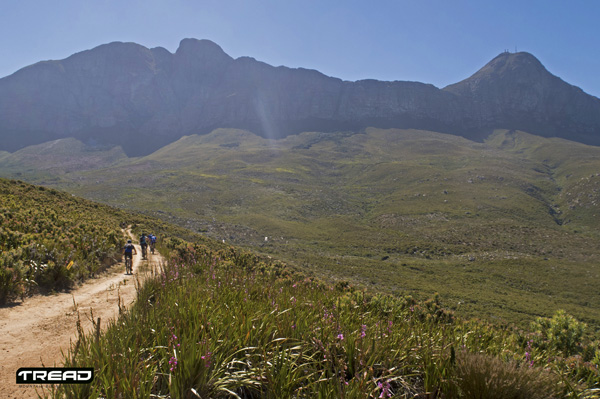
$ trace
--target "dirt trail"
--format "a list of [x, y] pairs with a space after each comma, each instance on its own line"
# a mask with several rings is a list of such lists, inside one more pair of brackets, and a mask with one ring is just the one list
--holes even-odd
[[16, 370], [21, 367], [60, 367], [64, 353], [68, 351], [71, 341], [75, 342], [77, 338], [77, 325], [78, 313], [74, 305], [76, 304], [84, 331], [91, 331], [93, 327], [90, 316], [90, 309], [92, 309], [94, 319], [101, 318], [101, 327], [107, 326], [109, 319], [118, 317], [120, 296], [121, 305], [129, 306], [135, 299], [137, 282], [143, 282], [152, 269], [164, 260], [158, 252], [149, 255], [148, 261], [141, 261], [141, 249], [136, 245], [138, 256], [134, 256], [133, 275], [125, 275], [123, 263], [113, 266], [99, 278], [89, 280], [80, 287], [70, 292], [49, 296], [36, 296], [12, 307], [0, 308], [0, 394], [0, 398], [37, 398], [36, 388], [16, 385]]

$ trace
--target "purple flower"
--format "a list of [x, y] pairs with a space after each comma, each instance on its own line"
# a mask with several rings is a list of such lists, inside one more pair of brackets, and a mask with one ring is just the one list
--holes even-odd
[[531, 353], [527, 351], [525, 354], [526, 361], [529, 365], [530, 368], [533, 367], [534, 362], [532, 358]]
[[208, 368], [211, 366], [211, 358], [212, 352], [207, 352], [207, 354], [202, 356], [201, 357], [202, 360], [205, 361], [205, 367]]
[[386, 381], [385, 384], [378, 382], [378, 388], [382, 390], [381, 394], [380, 394], [379, 398], [387, 398], [392, 397], [391, 393], [390, 392], [390, 386], [389, 381]]
[[339, 333], [341, 334], [338, 334], [337, 338], [340, 340], [343, 340], [344, 338], [343, 334]]
[[366, 335], [366, 331], [367, 327], [366, 325], [362, 325], [361, 328], [361, 338], [364, 338]]
[[178, 362], [176, 357], [171, 357], [171, 359], [169, 361], [169, 365], [171, 365], [170, 371], [173, 372], [177, 367]]

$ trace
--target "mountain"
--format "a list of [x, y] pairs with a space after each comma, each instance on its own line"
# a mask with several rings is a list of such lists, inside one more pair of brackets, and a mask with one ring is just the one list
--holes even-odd
[[383, 128], [416, 128], [482, 139], [495, 128], [520, 129], [539, 135], [562, 137], [590, 144], [600, 144], [600, 100], [550, 74], [535, 57], [527, 53], [501, 54], [468, 79], [442, 89], [416, 82], [363, 80], [352, 82], [326, 76], [314, 70], [274, 67], [248, 57], [233, 59], [216, 44], [207, 40], [183, 39], [174, 55], [163, 48], [149, 49], [138, 44], [114, 42], [75, 54], [63, 60], [39, 62], [0, 80], [0, 150], [14, 151], [26, 146], [72, 136], [86, 143], [120, 144], [128, 155], [145, 155], [186, 135], [208, 133], [218, 127], [247, 129], [267, 138], [278, 138], [306, 131], [330, 132], [361, 129], [371, 126]]
[[463, 99], [463, 126], [475, 130], [479, 127], [494, 127], [501, 126], [508, 129], [522, 130], [548, 137], [559, 137], [594, 145], [600, 144], [600, 100], [583, 92], [580, 88], [568, 84], [548, 72], [540, 62], [530, 53], [504, 53], [499, 55], [468, 79], [447, 87], [443, 90], [454, 94]]

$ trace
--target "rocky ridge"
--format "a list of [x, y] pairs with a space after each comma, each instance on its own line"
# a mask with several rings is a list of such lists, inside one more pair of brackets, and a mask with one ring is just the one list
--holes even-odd
[[527, 53], [502, 53], [468, 79], [441, 89], [419, 82], [365, 80], [350, 82], [326, 76], [317, 71], [298, 68], [274, 67], [249, 57], [231, 58], [216, 44], [207, 40], [183, 39], [174, 55], [162, 47], [150, 49], [134, 43], [111, 43], [78, 53], [59, 61], [45, 61], [24, 68], [0, 80], [0, 150], [13, 151], [26, 146], [66, 137], [74, 137], [85, 142], [121, 145], [129, 156], [147, 154], [185, 135], [207, 133], [219, 127], [248, 129], [265, 137], [277, 138], [305, 131], [323, 131], [359, 130], [369, 126], [384, 128], [415, 128], [459, 135], [480, 140], [496, 128], [517, 129], [544, 136], [556, 136], [596, 145], [600, 144], [600, 100], [550, 74], [535, 57]]

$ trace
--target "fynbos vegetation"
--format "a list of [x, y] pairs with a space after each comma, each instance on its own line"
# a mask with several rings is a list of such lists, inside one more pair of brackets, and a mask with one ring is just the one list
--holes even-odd
[[[66, 193], [27, 184], [20, 181], [0, 179], [0, 304], [33, 294], [69, 288], [115, 263], [120, 259], [125, 237], [121, 227], [124, 223], [132, 226], [135, 232], [153, 231], [163, 238], [165, 229], [164, 223], [78, 198]], [[179, 236], [199, 238], [192, 234], [171, 226], [169, 231], [175, 231]]]
[[459, 320], [442, 307], [439, 298], [420, 303], [411, 298], [368, 294], [344, 284], [328, 285], [290, 270], [284, 265], [233, 249], [212, 251], [204, 247], [171, 240], [172, 256], [156, 276], [148, 281], [140, 292], [138, 302], [101, 336], [82, 335], [67, 357], [67, 366], [93, 366], [98, 374], [93, 385], [61, 386], [48, 393], [54, 397], [83, 398], [153, 397], [160, 398], [279, 398], [290, 397], [323, 398], [473, 398], [487, 397], [526, 398], [598, 397], [600, 356], [597, 344], [581, 335], [566, 353], [561, 334], [571, 335], [571, 329], [579, 330], [578, 324], [570, 320], [566, 330], [549, 334], [564, 315], [548, 321], [537, 321], [542, 330], [530, 333], [509, 329], [500, 329], [480, 322]]
[[[368, 129], [364, 132], [327, 134], [307, 133], [276, 141], [265, 140], [248, 132], [221, 129], [205, 136], [189, 136], [146, 157], [123, 160], [99, 170], [65, 170], [51, 179], [43, 173], [70, 160], [73, 156], [33, 168], [35, 174], [27, 173], [30, 156], [19, 151], [11, 156], [25, 178], [52, 184], [88, 198], [150, 214], [239, 247], [245, 247], [307, 269], [326, 279], [345, 279], [377, 291], [398, 294], [408, 293], [423, 300], [438, 292], [458, 314], [527, 325], [537, 316], [551, 317], [560, 308], [596, 328], [600, 325], [600, 300], [596, 288], [600, 283], [599, 219], [600, 149], [567, 141], [544, 139], [519, 132], [498, 131], [483, 144], [433, 132]], [[14, 170], [11, 166], [0, 160], [0, 173]]]
[[110, 208], [79, 199], [65, 193], [33, 186], [17, 181], [9, 181], [2, 179], [0, 183], [0, 201], [2, 205], [0, 209], [0, 304], [36, 292], [64, 289], [97, 273], [115, 261], [119, 255], [124, 236], [119, 228], [120, 220], [119, 213]]

